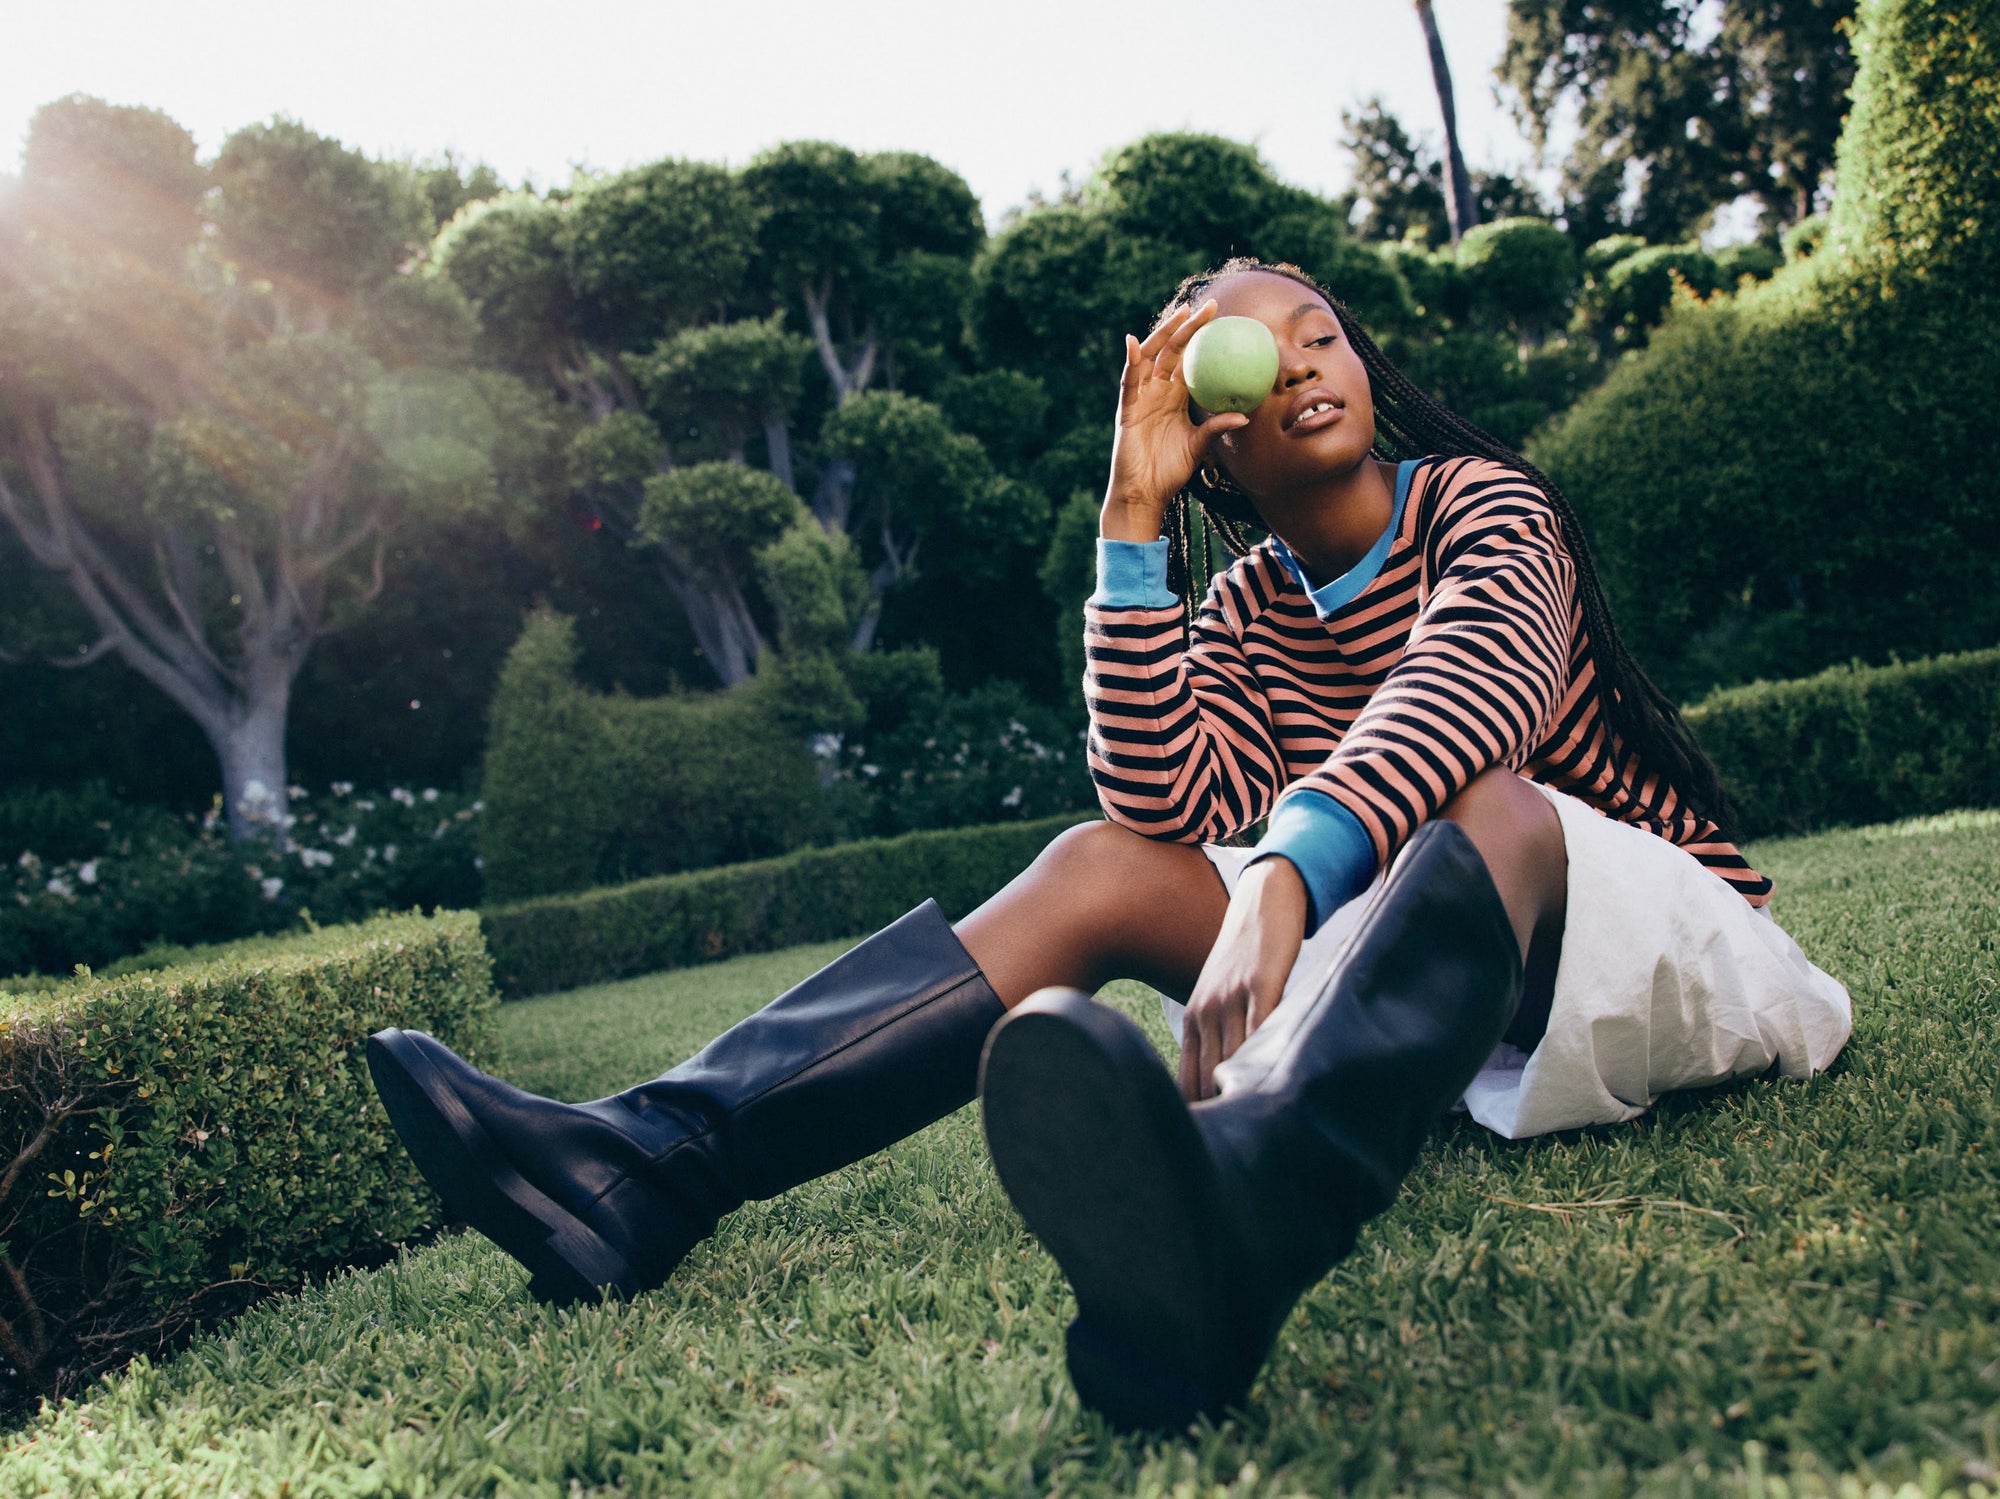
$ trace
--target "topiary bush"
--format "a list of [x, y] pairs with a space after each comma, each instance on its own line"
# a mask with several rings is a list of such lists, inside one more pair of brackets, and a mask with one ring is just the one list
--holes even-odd
[[1579, 266], [1569, 238], [1551, 222], [1535, 218], [1515, 217], [1475, 226], [1464, 233], [1456, 252], [1474, 308], [1514, 333], [1524, 350], [1542, 342], [1548, 331], [1564, 324], [1578, 286]]
[[[481, 846], [488, 898], [498, 900], [618, 883], [633, 878], [772, 855], [834, 835], [833, 806], [821, 791], [840, 734], [861, 712], [838, 669], [824, 658], [770, 659], [752, 680], [729, 691], [639, 699], [590, 692], [575, 681], [577, 649], [572, 622], [551, 613], [532, 614], [501, 675], [493, 704], [485, 769]], [[816, 735], [825, 754], [816, 758], [811, 746]]]
[[1645, 351], [1626, 356], [1603, 386], [1536, 442], [1533, 453], [1584, 513], [1622, 628], [1663, 685], [1684, 699], [1755, 676], [1799, 677], [1836, 661], [1969, 650], [2000, 641], [2000, 508], [1990, 478], [2000, 445], [2000, 0], [1867, 0], [1859, 12], [1855, 101], [1840, 148], [1839, 187], [1822, 247], [1759, 286], [1672, 314]]
[[195, 965], [110, 979], [83, 978], [37, 994], [0, 993], [0, 1147], [9, 1162], [0, 1190], [0, 1402], [65, 1395], [97, 1372], [141, 1353], [158, 1354], [188, 1330], [324, 1268], [371, 1257], [439, 1222], [439, 1206], [397, 1142], [369, 1081], [359, 1043], [387, 1024], [422, 1028], [491, 1065], [495, 995], [476, 917], [396, 917], [245, 948]]

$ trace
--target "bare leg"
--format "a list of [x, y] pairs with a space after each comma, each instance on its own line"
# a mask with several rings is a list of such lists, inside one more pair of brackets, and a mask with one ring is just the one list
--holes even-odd
[[1110, 822], [1083, 824], [1058, 835], [1029, 868], [957, 925], [956, 932], [1005, 1006], [1014, 1007], [1041, 988], [1058, 985], [1093, 991], [1113, 978], [1133, 977], [1179, 999], [1188, 996], [1219, 932], [1229, 899], [1214, 867], [1196, 846], [1153, 841]]
[[1499, 768], [1482, 773], [1443, 809], [1440, 815], [1461, 825], [1487, 865], [1519, 940], [1525, 965], [1522, 1012], [1546, 1017], [1562, 943], [1567, 891], [1567, 855], [1559, 818], [1544, 796], [1519, 776]]

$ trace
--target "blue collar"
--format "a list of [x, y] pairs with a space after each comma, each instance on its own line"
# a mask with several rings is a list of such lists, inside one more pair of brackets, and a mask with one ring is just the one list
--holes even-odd
[[1398, 466], [1391, 519], [1385, 531], [1369, 550], [1345, 573], [1316, 590], [1312, 587], [1302, 566], [1284, 542], [1274, 535], [1270, 538], [1275, 554], [1309, 598], [1318, 617], [1324, 622], [1354, 600], [1375, 580], [1399, 533], [1412, 476], [1418, 460], [1403, 460]]

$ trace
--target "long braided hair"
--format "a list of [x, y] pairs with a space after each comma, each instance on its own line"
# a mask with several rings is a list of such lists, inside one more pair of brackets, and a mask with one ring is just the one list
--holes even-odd
[[[1183, 280], [1160, 315], [1197, 302], [1215, 282], [1246, 271], [1281, 275], [1309, 289], [1328, 303], [1368, 374], [1376, 424], [1375, 454], [1386, 462], [1428, 456], [1483, 457], [1519, 471], [1546, 495], [1576, 569], [1576, 592], [1588, 638], [1602, 710], [1624, 744], [1670, 784], [1690, 809], [1727, 830], [1733, 818], [1715, 767], [1699, 747], [1674, 703], [1650, 680], [1624, 644], [1611, 615], [1586, 537], [1572, 506], [1555, 482], [1506, 444], [1446, 409], [1414, 384], [1382, 352], [1349, 309], [1306, 271], [1287, 263], [1268, 263], [1245, 255]], [[1247, 494], [1217, 468], [1198, 470], [1167, 515], [1171, 585], [1193, 604], [1193, 589], [1212, 575], [1211, 534], [1233, 555], [1243, 557], [1256, 543], [1262, 524]]]

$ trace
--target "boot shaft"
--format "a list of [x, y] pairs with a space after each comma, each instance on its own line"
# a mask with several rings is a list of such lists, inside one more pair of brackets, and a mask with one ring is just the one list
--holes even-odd
[[1434, 1125], [1460, 1096], [1499, 1040], [1520, 1002], [1523, 963], [1511, 921], [1483, 860], [1462, 828], [1441, 819], [1425, 824], [1410, 841], [1326, 981], [1307, 1002], [1282, 1005], [1216, 1073], [1221, 1096], [1193, 1107], [1197, 1126], [1243, 1203], [1247, 1235], [1271, 1247], [1286, 1275], [1309, 1284], [1348, 1251], [1361, 1224], [1387, 1207]]

